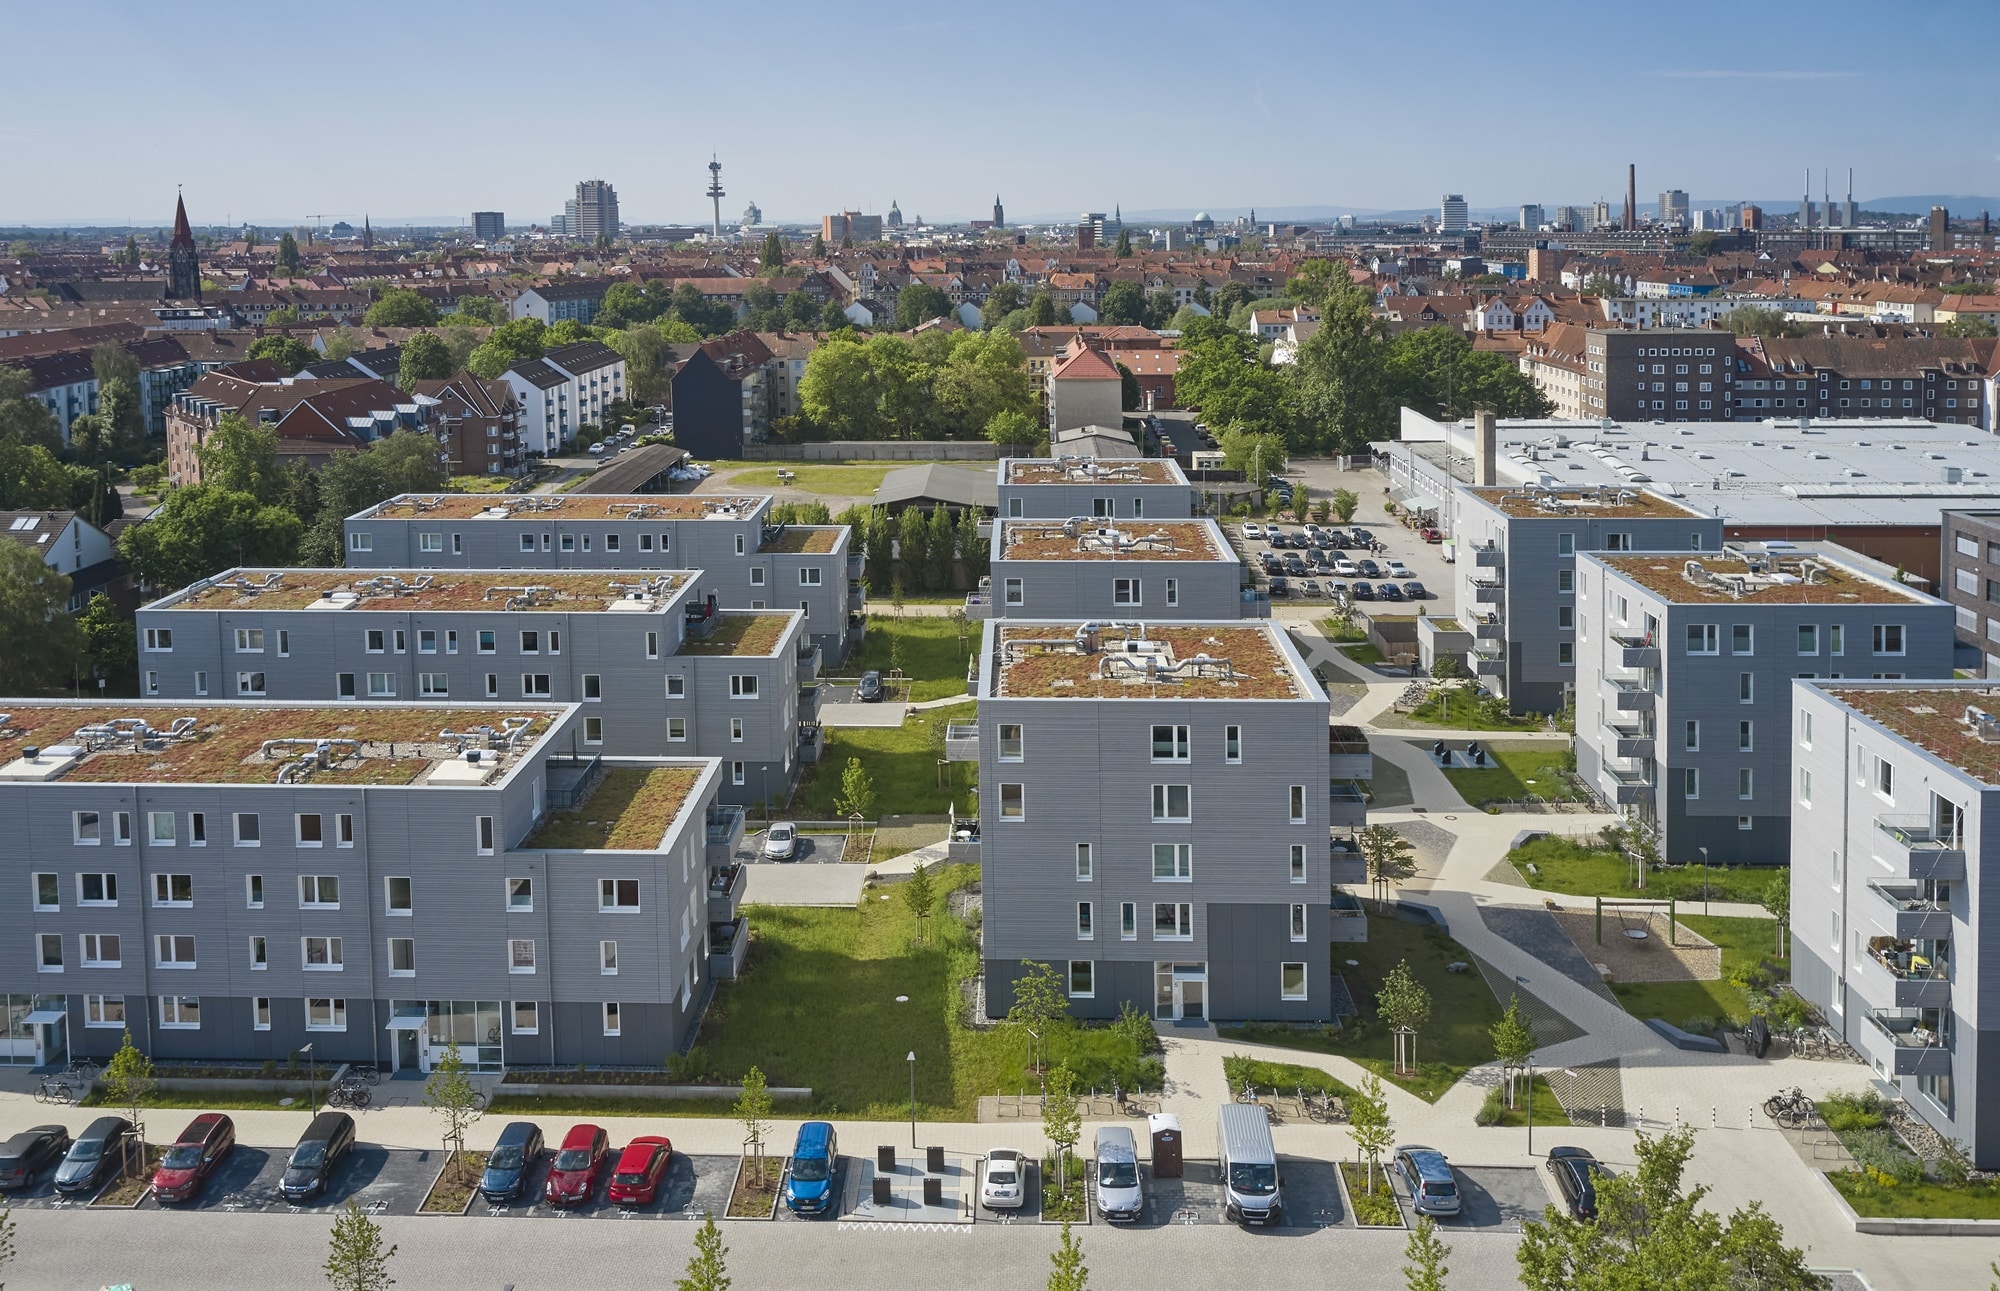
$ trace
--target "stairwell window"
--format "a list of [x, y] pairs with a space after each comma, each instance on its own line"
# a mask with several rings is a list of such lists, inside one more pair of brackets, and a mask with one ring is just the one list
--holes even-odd
[[1240, 764], [1242, 760], [1242, 743], [1240, 726], [1230, 725], [1225, 727], [1225, 763]]
[[1022, 724], [1003, 723], [998, 726], [998, 759], [1003, 762], [1024, 762], [1024, 730]]
[[1190, 844], [1173, 844], [1162, 843], [1153, 845], [1153, 877], [1155, 881], [1182, 882], [1192, 881], [1192, 849]]
[[1136, 910], [1137, 906], [1135, 902], [1122, 902], [1120, 909], [1120, 936], [1122, 940], [1132, 941], [1137, 939]]
[[1755, 695], [1754, 674], [1749, 672], [1741, 672], [1739, 676], [1739, 703], [1747, 704], [1755, 702]]
[[1754, 776], [1751, 768], [1741, 768], [1738, 772], [1738, 799], [1750, 799], [1754, 797]]
[[1306, 847], [1302, 844], [1294, 844], [1290, 846], [1289, 865], [1289, 882], [1301, 884], [1307, 882], [1306, 867]]
[[1152, 820], [1157, 823], [1183, 823], [1191, 821], [1191, 786], [1158, 784], [1152, 786]]
[[1093, 863], [1092, 844], [1086, 842], [1076, 844], [1076, 878], [1080, 881], [1086, 881], [1093, 878]]
[[1000, 819], [1005, 820], [1025, 820], [1024, 785], [1017, 783], [1004, 783], [999, 786], [1000, 790]]
[[1289, 939], [1294, 942], [1302, 942], [1307, 940], [1307, 906], [1300, 903], [1294, 903], [1289, 906]]
[[1094, 907], [1091, 901], [1082, 901], [1077, 903], [1077, 913], [1076, 934], [1078, 940], [1089, 940], [1093, 938]]
[[1305, 785], [1292, 785], [1289, 790], [1289, 799], [1290, 819], [1291, 823], [1304, 823], [1306, 818], [1305, 801]]

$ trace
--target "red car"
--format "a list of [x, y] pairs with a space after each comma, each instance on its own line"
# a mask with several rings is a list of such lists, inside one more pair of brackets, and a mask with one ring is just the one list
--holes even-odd
[[161, 1203], [192, 1201], [197, 1197], [210, 1174], [230, 1155], [236, 1143], [232, 1117], [219, 1113], [205, 1113], [192, 1121], [165, 1154], [155, 1176], [152, 1187], [155, 1200]]
[[550, 1169], [544, 1188], [544, 1200], [552, 1206], [568, 1206], [586, 1204], [592, 1196], [597, 1170], [608, 1154], [608, 1136], [604, 1130], [594, 1125], [578, 1124], [567, 1133]]
[[671, 1158], [672, 1148], [669, 1139], [655, 1136], [642, 1136], [636, 1138], [624, 1148], [613, 1171], [607, 1195], [609, 1202], [622, 1206], [633, 1207], [651, 1204], [654, 1200]]

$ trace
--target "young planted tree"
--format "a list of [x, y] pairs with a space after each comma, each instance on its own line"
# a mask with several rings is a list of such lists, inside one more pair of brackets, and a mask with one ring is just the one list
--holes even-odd
[[1429, 993], [1416, 978], [1406, 960], [1401, 960], [1385, 977], [1376, 997], [1378, 1014], [1394, 1035], [1394, 1070], [1399, 1076], [1416, 1070], [1416, 1035], [1429, 1019], [1432, 1004]]
[[726, 1270], [725, 1258], [729, 1250], [723, 1243], [713, 1215], [709, 1213], [697, 1231], [694, 1242], [695, 1249], [684, 1275], [675, 1282], [675, 1291], [728, 1291], [731, 1281]]
[[1080, 1242], [1072, 1234], [1070, 1221], [1066, 1218], [1062, 1224], [1059, 1249], [1050, 1256], [1054, 1267], [1047, 1284], [1048, 1291], [1088, 1291], [1088, 1271], [1084, 1263]]
[[842, 774], [842, 790], [836, 798], [835, 808], [845, 817], [859, 816], [865, 819], [874, 813], [876, 798], [871, 777], [858, 758], [849, 757]]
[[935, 884], [926, 865], [919, 863], [914, 866], [910, 876], [904, 885], [902, 896], [915, 921], [918, 942], [924, 942], [928, 919], [931, 915], [936, 896]]
[[1760, 903], [1772, 916], [1776, 924], [1774, 954], [1780, 959], [1788, 956], [1790, 892], [1789, 873], [1783, 872], [1774, 876], [1765, 886], [1760, 894]]
[[752, 1172], [758, 1186], [762, 1186], [765, 1180], [765, 1141], [771, 1129], [770, 1123], [774, 1108], [765, 1077], [758, 1066], [752, 1065], [742, 1078], [740, 1094], [734, 1108], [734, 1114], [744, 1129], [746, 1151], [750, 1158]]
[[351, 1198], [337, 1215], [331, 1233], [329, 1257], [324, 1266], [327, 1281], [339, 1291], [384, 1291], [396, 1283], [388, 1274], [387, 1265], [398, 1249], [393, 1245], [384, 1247], [381, 1229]]
[[1081, 1112], [1076, 1096], [1074, 1075], [1067, 1065], [1059, 1064], [1048, 1075], [1043, 1102], [1043, 1126], [1045, 1135], [1056, 1149], [1059, 1195], [1067, 1191], [1067, 1161], [1082, 1133]]
[[1050, 964], [1036, 961], [1023, 961], [1021, 974], [1014, 983], [1014, 999], [1004, 1020], [1025, 1032], [1029, 1040], [1028, 1066], [1037, 1067], [1036, 1050], [1041, 1047], [1044, 1065], [1046, 1061], [1046, 1042], [1058, 1021], [1067, 1016], [1068, 1000], [1061, 976]]
[[1367, 1165], [1367, 1189], [1372, 1192], [1374, 1185], [1373, 1175], [1383, 1153], [1389, 1149], [1393, 1138], [1393, 1130], [1386, 1097], [1379, 1077], [1370, 1074], [1350, 1101], [1349, 1114], [1349, 1132], [1357, 1148], [1358, 1160]]
[[1369, 825], [1362, 832], [1359, 843], [1368, 868], [1372, 894], [1380, 907], [1386, 906], [1390, 890], [1415, 874], [1413, 847], [1410, 841], [1392, 827], [1385, 825]]
[[463, 1152], [466, 1132], [483, 1114], [483, 1102], [463, 1063], [458, 1045], [445, 1045], [423, 1087], [425, 1104], [438, 1114], [444, 1128], [443, 1140], [454, 1157]]
[[[1515, 1106], [1515, 1084], [1518, 1071], [1524, 1067], [1537, 1046], [1532, 1030], [1520, 1009], [1518, 994], [1511, 995], [1507, 1009], [1489, 1030], [1497, 1060], [1501, 1061], [1506, 1088], [1506, 1100], [1509, 1107]], [[1528, 1095], [1533, 1100], [1532, 1088]]]
[[1343, 525], [1347, 524], [1351, 521], [1359, 506], [1359, 497], [1348, 489], [1342, 488], [1335, 491], [1330, 498], [1330, 509], [1335, 518]]
[[1406, 1244], [1405, 1257], [1408, 1262], [1403, 1267], [1407, 1291], [1445, 1291], [1448, 1268], [1445, 1262], [1452, 1249], [1438, 1238], [1436, 1221], [1426, 1214], [1420, 1217]]
[[[101, 1079], [105, 1102], [123, 1108], [129, 1121], [135, 1128], [135, 1137], [143, 1144], [145, 1136], [142, 1114], [143, 1105], [157, 1085], [151, 1060], [135, 1046], [129, 1030], [124, 1033], [121, 1047], [106, 1066]], [[144, 1150], [141, 1146], [139, 1161], [144, 1161]]]

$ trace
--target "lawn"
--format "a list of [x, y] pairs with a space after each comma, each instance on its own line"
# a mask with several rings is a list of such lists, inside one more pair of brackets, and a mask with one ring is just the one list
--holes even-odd
[[1826, 1177], [1861, 1217], [1960, 1219], [2000, 1219], [2000, 1182], [1977, 1182], [1955, 1185], [1927, 1179], [1918, 1183], [1895, 1181], [1887, 1183], [1856, 1170], [1829, 1171]]
[[[1470, 954], [1442, 929], [1372, 912], [1368, 917], [1368, 941], [1364, 944], [1336, 944], [1332, 949], [1334, 970], [1343, 975], [1363, 1015], [1340, 1028], [1299, 1029], [1257, 1024], [1219, 1028], [1220, 1037], [1336, 1054], [1349, 1058], [1428, 1102], [1435, 1102], [1471, 1068], [1494, 1060], [1490, 1029], [1504, 1011], [1477, 970], [1451, 974], [1446, 967], [1451, 962], [1470, 962]], [[1392, 1069], [1392, 1036], [1375, 1017], [1375, 995], [1384, 976], [1402, 960], [1431, 995], [1433, 1011], [1417, 1037], [1418, 1066], [1414, 1074], [1396, 1075]], [[1347, 966], [1346, 959], [1358, 960], [1358, 966]]]
[[1335, 616], [1317, 620], [1316, 624], [1322, 634], [1329, 642], [1338, 643], [1362, 641], [1366, 639], [1366, 631], [1350, 618], [1344, 622]]
[[[811, 1087], [817, 1114], [894, 1121], [910, 1115], [907, 1052], [916, 1051], [918, 1113], [928, 1119], [972, 1120], [980, 1095], [1036, 1089], [1039, 1078], [1026, 1068], [1027, 1039], [1008, 1026], [978, 1030], [962, 1024], [960, 982], [978, 970], [977, 946], [968, 927], [943, 910], [947, 892], [975, 879], [976, 868], [959, 865], [937, 873], [938, 901], [925, 944], [914, 943], [914, 919], [896, 887], [868, 892], [859, 908], [749, 907], [753, 939], [748, 970], [741, 979], [721, 984], [698, 1041], [705, 1064], [723, 1079], [734, 1080], [755, 1063], [773, 1085]], [[1158, 1088], [1159, 1062], [1141, 1055], [1133, 1041], [1111, 1027], [1063, 1027], [1050, 1041], [1050, 1060], [1071, 1065], [1082, 1088], [1107, 1087], [1115, 1073], [1127, 1089]]]
[[1389, 1182], [1385, 1167], [1378, 1162], [1371, 1171], [1368, 1164], [1342, 1160], [1339, 1165], [1354, 1207], [1356, 1223], [1363, 1226], [1401, 1226], [1404, 1222], [1393, 1188]]
[[1257, 1090], [1274, 1090], [1282, 1094], [1305, 1088], [1351, 1101], [1355, 1095], [1352, 1088], [1319, 1068], [1254, 1059], [1243, 1055], [1229, 1055], [1222, 1060], [1232, 1096], [1240, 1098], [1246, 1085]]
[[855, 675], [872, 670], [881, 671], [886, 679], [894, 663], [898, 663], [909, 683], [909, 693], [895, 698], [918, 702], [964, 694], [968, 660], [978, 647], [982, 625], [969, 621], [962, 639], [958, 624], [949, 616], [877, 616], [871, 617], [863, 644], [842, 666], [843, 673]]
[[[1649, 872], [1646, 891], [1640, 892], [1631, 885], [1633, 863], [1619, 851], [1587, 845], [1567, 836], [1549, 835], [1531, 841], [1509, 852], [1507, 857], [1531, 888], [1580, 896], [1677, 898], [1683, 902], [1701, 899], [1705, 889], [1712, 900], [1757, 904], [1772, 878], [1786, 872], [1782, 868], [1685, 866]], [[1459, 777], [1484, 774], [1480, 772], [1446, 772], [1457, 782]], [[1470, 800], [1471, 794], [1461, 785], [1461, 792]], [[1531, 863], [1537, 872], [1527, 872]]]
[[[734, 1099], [701, 1099], [642, 1097], [575, 1097], [564, 1095], [521, 1095], [502, 1092], [492, 1097], [487, 1110], [487, 1116], [503, 1116], [590, 1118], [600, 1116], [734, 1117]], [[775, 1103], [777, 1115], [794, 1115], [793, 1109], [803, 1110], [805, 1105], [795, 1100], [782, 1100]]]
[[1442, 729], [1488, 731], [1535, 731], [1543, 729], [1543, 719], [1534, 715], [1516, 716], [1507, 712], [1505, 701], [1492, 697], [1475, 696], [1467, 687], [1449, 686], [1434, 689], [1419, 706], [1405, 713], [1395, 714], [1411, 725], [1436, 727]]
[[[1514, 1108], [1506, 1107], [1504, 1086], [1496, 1085], [1490, 1090], [1475, 1120], [1482, 1126], [1524, 1126], [1528, 1124], [1529, 1101], [1526, 1097], [1525, 1082], [1517, 1076]], [[1537, 1075], [1534, 1082], [1533, 1115], [1535, 1125], [1553, 1126], [1570, 1124], [1568, 1115], [1555, 1095], [1546, 1076]]]
[[1367, 666], [1381, 665], [1385, 661], [1380, 649], [1372, 643], [1363, 642], [1354, 644], [1346, 644], [1338, 647], [1343, 654], [1355, 663]]
[[876, 798], [874, 816], [879, 819], [894, 815], [944, 815], [954, 802], [962, 815], [971, 811], [977, 766], [967, 763], [947, 763], [942, 769], [942, 785], [937, 760], [942, 757], [942, 728], [951, 721], [972, 722], [976, 716], [976, 704], [968, 703], [911, 713], [900, 728], [830, 728], [825, 731], [826, 743], [818, 766], [809, 768], [792, 800], [792, 814], [820, 820], [838, 819], [835, 801], [842, 791], [842, 778], [848, 759], [858, 758], [871, 777]]
[[[872, 495], [889, 471], [906, 466], [919, 466], [937, 464], [929, 462], [901, 462], [860, 461], [856, 462], [800, 463], [746, 469], [732, 474], [727, 481], [732, 488], [749, 489], [785, 487], [819, 494], [850, 497]], [[778, 476], [780, 470], [790, 471], [794, 478], [781, 486]], [[975, 471], [982, 463], [964, 464]]]
[[1611, 989], [1628, 1012], [1638, 1018], [1659, 1018], [1688, 1031], [1709, 1031], [1722, 1024], [1739, 1025], [1747, 1021], [1751, 1011], [1749, 995], [1730, 980], [1733, 975], [1768, 963], [1777, 969], [1780, 978], [1789, 979], [1789, 960], [1773, 957], [1776, 922], [1772, 919], [1710, 917], [1681, 913], [1678, 922], [1719, 946], [1722, 951], [1722, 978], [1714, 981], [1642, 983], [1610, 983]]
[[1531, 795], [1553, 801], [1580, 801], [1586, 796], [1569, 776], [1575, 760], [1570, 749], [1556, 741], [1498, 743], [1485, 743], [1488, 767], [1475, 769], [1446, 768], [1443, 773], [1467, 802], [1476, 808], [1500, 801], [1518, 801]]
[[459, 475], [450, 478], [447, 486], [450, 492], [474, 494], [501, 494], [519, 492], [532, 483], [509, 476], [477, 475]]

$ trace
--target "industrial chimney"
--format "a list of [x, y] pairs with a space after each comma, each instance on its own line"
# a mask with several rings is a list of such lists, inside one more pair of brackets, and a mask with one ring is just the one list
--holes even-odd
[[1636, 163], [1628, 163], [1628, 181], [1621, 226], [1624, 231], [1634, 231], [1637, 226], [1636, 187]]
[[1478, 487], [1494, 487], [1498, 485], [1497, 472], [1497, 416], [1493, 408], [1476, 408], [1473, 413], [1473, 452], [1474, 484]]

